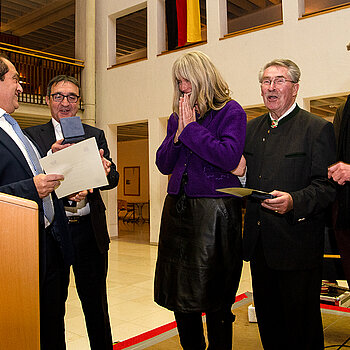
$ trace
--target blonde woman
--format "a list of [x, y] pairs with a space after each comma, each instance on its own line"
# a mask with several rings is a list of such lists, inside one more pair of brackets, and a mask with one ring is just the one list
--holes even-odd
[[190, 52], [177, 59], [172, 70], [174, 89], [173, 112], [168, 121], [167, 135], [157, 152], [156, 163], [162, 174], [171, 175], [162, 215], [155, 280], [155, 301], [160, 305], [175, 312], [182, 349], [205, 349], [206, 345], [204, 337], [201, 313], [205, 311], [208, 334], [209, 349], [232, 349], [232, 323], [234, 319], [231, 309], [239, 283], [242, 265], [241, 250], [241, 204], [240, 199], [215, 191], [219, 188], [241, 186], [238, 178], [231, 171], [238, 166], [244, 148], [246, 125], [246, 114], [240, 105], [230, 98], [230, 92], [227, 84], [209, 58], [201, 52]]

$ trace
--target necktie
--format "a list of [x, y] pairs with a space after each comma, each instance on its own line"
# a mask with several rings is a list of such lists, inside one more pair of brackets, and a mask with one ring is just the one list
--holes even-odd
[[[39, 174], [43, 173], [39, 160], [33, 148], [28, 140], [22, 131], [15, 119], [8, 114], [4, 114], [4, 116], [7, 121], [12, 127], [15, 132], [25, 147], [26, 151], [35, 171], [35, 175], [39, 175]], [[49, 195], [42, 199], [43, 203], [44, 214], [48, 221], [52, 223], [54, 215], [54, 210], [52, 202]]]
[[271, 122], [271, 128], [277, 128], [278, 124], [278, 120], [274, 120], [274, 118]]

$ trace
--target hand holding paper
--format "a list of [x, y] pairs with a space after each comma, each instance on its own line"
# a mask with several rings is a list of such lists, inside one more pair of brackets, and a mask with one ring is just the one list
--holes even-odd
[[55, 192], [59, 198], [84, 190], [104, 186], [108, 184], [108, 181], [106, 177], [105, 168], [101, 160], [101, 156], [97, 146], [95, 138], [90, 138], [80, 142], [40, 159], [40, 164], [47, 174], [60, 174], [64, 175], [64, 180]]
[[89, 189], [91, 190], [85, 190], [75, 193], [71, 194], [67, 196], [67, 199], [75, 202], [79, 202], [85, 199], [88, 194], [93, 192], [93, 189]]
[[64, 178], [62, 175], [56, 174], [51, 174], [47, 175], [43, 174], [38, 174], [40, 175], [36, 175], [33, 179], [36, 189], [40, 198], [44, 198], [52, 192], [58, 187], [59, 187], [60, 183]]
[[105, 172], [106, 176], [108, 175], [111, 169], [111, 167], [110, 169], [112, 163], [110, 161], [103, 157], [104, 153], [104, 151], [105, 150], [101, 149], [99, 150], [102, 162]]

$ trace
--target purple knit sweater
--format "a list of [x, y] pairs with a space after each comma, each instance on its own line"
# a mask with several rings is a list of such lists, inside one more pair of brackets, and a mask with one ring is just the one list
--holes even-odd
[[168, 186], [168, 194], [179, 194], [182, 176], [186, 172], [188, 179], [184, 187], [185, 193], [190, 197], [222, 197], [226, 195], [215, 190], [219, 188], [232, 187], [241, 187], [240, 182], [236, 176], [230, 173], [239, 163], [244, 147], [246, 128], [246, 114], [240, 105], [231, 99], [220, 111], [209, 111], [202, 124], [195, 122], [188, 124], [179, 136], [179, 143], [174, 144], [174, 139], [177, 129], [178, 117], [174, 112], [169, 118], [166, 137], [157, 151], [156, 158], [156, 164], [161, 173], [166, 175], [172, 174]]

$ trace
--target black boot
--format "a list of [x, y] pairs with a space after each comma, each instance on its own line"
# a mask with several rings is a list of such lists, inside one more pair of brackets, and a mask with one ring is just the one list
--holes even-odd
[[202, 316], [200, 312], [196, 313], [183, 313], [175, 312], [175, 317], [177, 324], [178, 331], [180, 339], [180, 343], [184, 350], [206, 350], [206, 345], [203, 330]]
[[206, 317], [206, 321], [208, 334], [208, 339], [209, 343], [208, 350], [232, 350], [232, 338], [233, 334], [232, 329], [232, 324], [235, 319], [235, 315], [233, 315], [229, 307], [228, 310], [211, 313], [207, 313]]

